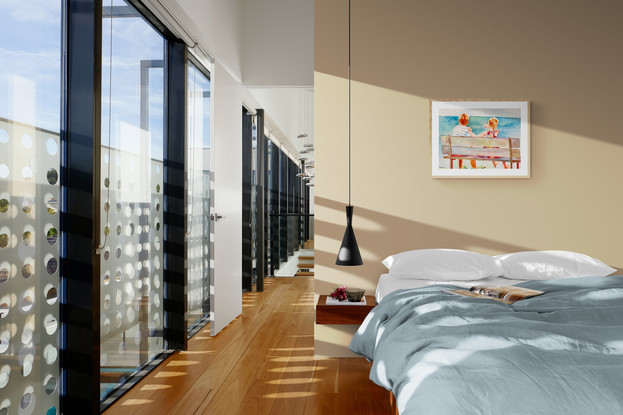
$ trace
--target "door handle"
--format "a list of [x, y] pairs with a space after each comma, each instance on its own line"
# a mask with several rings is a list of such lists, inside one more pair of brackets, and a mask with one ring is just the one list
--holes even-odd
[[215, 222], [219, 220], [225, 218], [221, 215], [215, 214], [211, 214], [210, 217], [211, 221], [213, 221]]

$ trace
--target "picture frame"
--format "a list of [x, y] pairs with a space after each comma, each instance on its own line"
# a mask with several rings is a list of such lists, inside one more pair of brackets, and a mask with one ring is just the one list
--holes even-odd
[[530, 178], [530, 144], [529, 101], [523, 100], [457, 100], [451, 101], [431, 100], [431, 145], [432, 177], [437, 178]]

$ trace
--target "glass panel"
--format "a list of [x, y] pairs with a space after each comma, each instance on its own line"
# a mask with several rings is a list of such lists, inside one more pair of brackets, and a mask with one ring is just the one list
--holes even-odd
[[210, 252], [210, 113], [210, 80], [196, 66], [189, 62], [187, 76], [188, 122], [187, 159], [188, 195], [187, 199], [188, 203], [187, 212], [188, 216], [187, 261], [187, 294], [188, 308], [186, 316], [190, 336], [209, 322], [209, 302], [210, 286], [209, 282], [210, 270], [209, 264]]
[[0, 414], [21, 413], [56, 414], [59, 401], [58, 383], [59, 379], [59, 309], [58, 292], [59, 288], [60, 206], [60, 169], [61, 15], [61, 1], [39, 1], [0, 1], [0, 129]]
[[112, 8], [104, 5], [102, 32], [102, 92], [101, 169], [101, 229], [103, 250], [100, 269], [101, 311], [101, 395], [102, 399], [163, 351], [163, 195], [164, 77], [164, 39], [126, 1], [115, 1]]

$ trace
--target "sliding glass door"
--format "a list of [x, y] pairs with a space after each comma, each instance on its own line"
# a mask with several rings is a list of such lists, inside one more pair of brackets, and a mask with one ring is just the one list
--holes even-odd
[[164, 316], [163, 311], [163, 173], [165, 40], [128, 2], [116, 0], [108, 7], [104, 6], [102, 30], [101, 170], [100, 243], [101, 251], [100, 272], [101, 398], [105, 397], [164, 350], [163, 333]]

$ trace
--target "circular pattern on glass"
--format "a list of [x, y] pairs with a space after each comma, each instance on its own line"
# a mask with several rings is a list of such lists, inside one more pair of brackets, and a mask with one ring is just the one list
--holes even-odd
[[21, 338], [22, 343], [26, 345], [30, 343], [32, 341], [33, 335], [33, 330], [29, 328], [24, 328]]
[[0, 304], [0, 318], [5, 318], [9, 313], [9, 306], [7, 302], [3, 302], [1, 303]]
[[55, 317], [50, 314], [49, 314], [45, 316], [43, 323], [47, 334], [50, 335], [54, 334], [56, 332], [58, 325], [58, 323]]
[[111, 279], [109, 274], [107, 273], [106, 273], [103, 280], [105, 286], [108, 285], [109, 285]]
[[24, 358], [21, 371], [23, 376], [26, 377], [31, 373], [33, 368], [34, 356], [30, 354], [29, 354], [24, 357]]
[[22, 175], [24, 179], [28, 179], [29, 180], [33, 178], [33, 172], [31, 168], [27, 166], [22, 169]]
[[57, 183], [58, 179], [58, 173], [56, 169], [52, 168], [50, 168], [47, 172], [47, 180], [49, 184], [54, 185]]
[[25, 293], [25, 295], [23, 295], [22, 300], [20, 306], [20, 310], [21, 308], [22, 312], [27, 313], [31, 310], [34, 304], [34, 300], [32, 296], [28, 293]]
[[28, 134], [24, 134], [22, 137], [22, 145], [25, 147], [23, 148], [30, 149], [32, 146], [32, 137]]
[[58, 262], [56, 258], [50, 258], [47, 262], [46, 267], [48, 274], [52, 275], [55, 274], [58, 268]]
[[110, 206], [109, 202], [105, 202], [104, 207], [105, 212], [109, 212]]
[[[1, 368], [0, 370], [0, 389], [4, 388], [8, 383], [9, 379], [10, 371], [10, 366], [6, 365]], [[7, 408], [3, 408], [5, 414], [8, 414], [8, 410]], [[1, 415], [3, 413], [1, 412], [0, 412]]]
[[157, 217], [155, 220], [155, 225], [156, 231], [159, 231], [160, 229], [160, 222]]
[[0, 213], [6, 213], [8, 210], [9, 206], [9, 202], [7, 199], [3, 198], [4, 199], [0, 199]]
[[6, 268], [0, 268], [0, 283], [3, 283], [7, 281], [9, 277], [9, 270]]
[[44, 348], [43, 352], [43, 356], [45, 361], [48, 365], [51, 365], [56, 362], [58, 355], [58, 351], [53, 345], [49, 344]]
[[22, 235], [22, 241], [25, 246], [32, 246], [34, 241], [34, 233], [30, 231], [25, 231]]
[[110, 256], [110, 250], [108, 249], [106, 249], [104, 253], [104, 258], [105, 260], [109, 260]]
[[118, 246], [115, 253], [116, 258], [119, 259], [121, 256], [122, 250], [120, 246]]
[[107, 189], [109, 186], [110, 182], [109, 178], [105, 178], [104, 183], [104, 185]]
[[57, 141], [53, 138], [49, 138], [46, 142], [46, 148], [49, 154], [53, 156], [57, 154], [59, 148], [58, 145]]
[[0, 248], [4, 248], [8, 246], [9, 238], [9, 236], [5, 233], [1, 234], [0, 235]]
[[58, 297], [56, 288], [52, 286], [47, 290], [46, 295], [46, 301], [48, 305], [54, 305], [56, 302]]
[[21, 399], [20, 404], [21, 409], [25, 410], [26, 409], [30, 406], [33, 400], [33, 394], [31, 393], [25, 393]]
[[121, 225], [117, 225], [116, 230], [116, 234], [119, 235], [121, 234], [122, 230], [122, 229]]
[[161, 188], [159, 183], [158, 185], [157, 183], [156, 188], [156, 192], [159, 193], [160, 193]]
[[1, 339], [0, 337], [0, 353], [2, 353], [6, 352], [7, 349], [8, 351], [9, 343], [9, 339], [7, 338], [2, 337]]
[[57, 411], [56, 407], [51, 407], [47, 410], [46, 415], [57, 415]]
[[104, 233], [106, 237], [107, 236], [110, 234], [110, 229], [107, 225], [104, 229]]
[[30, 278], [33, 274], [33, 268], [32, 264], [28, 263], [22, 267], [22, 268], [21, 272], [23, 277], [26, 279]]
[[56, 198], [52, 197], [46, 201], [46, 207], [49, 214], [53, 215], [57, 213], [58, 209], [58, 201]]
[[53, 227], [49, 229], [47, 233], [47, 242], [51, 245], [52, 245], [56, 244], [58, 237], [58, 231], [54, 228]]
[[127, 315], [128, 322], [133, 322], [135, 318], [135, 312], [132, 308], [128, 308], [126, 315]]
[[8, 132], [4, 129], [0, 129], [0, 143], [3, 144], [7, 143], [9, 140], [9, 136]]
[[32, 210], [33, 202], [32, 200], [28, 198], [24, 198], [22, 202], [22, 211], [27, 214], [31, 212]]
[[0, 164], [0, 178], [7, 179], [10, 173], [10, 171], [7, 165], [5, 164]]
[[51, 395], [56, 390], [57, 382], [56, 378], [54, 376], [50, 376], [45, 382], [44, 380], [44, 385], [45, 391], [47, 395]]

